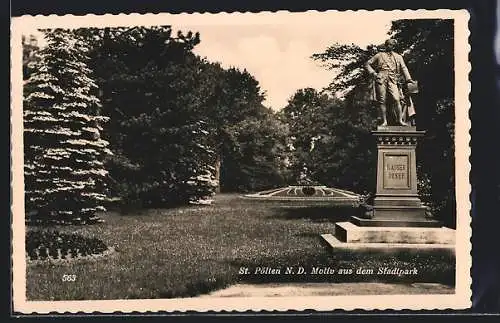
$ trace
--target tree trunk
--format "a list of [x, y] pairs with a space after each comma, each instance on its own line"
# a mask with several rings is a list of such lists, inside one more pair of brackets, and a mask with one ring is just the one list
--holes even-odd
[[222, 154], [218, 152], [217, 157], [215, 163], [215, 177], [218, 183], [215, 191], [216, 193], [220, 193], [221, 189], [221, 173], [220, 168], [221, 170], [221, 164]]

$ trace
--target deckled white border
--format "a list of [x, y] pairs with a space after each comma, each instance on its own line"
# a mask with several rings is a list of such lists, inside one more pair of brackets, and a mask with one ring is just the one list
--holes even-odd
[[[468, 77], [471, 67], [467, 57], [470, 50], [468, 25], [469, 15], [466, 10], [444, 10], [342, 11], [312, 11], [293, 13], [287, 11], [250, 13], [137, 14], [66, 16], [26, 16], [13, 18], [11, 25], [11, 71], [12, 97], [11, 102], [12, 214], [13, 306], [15, 312], [28, 313], [47, 313], [51, 312], [66, 313], [84, 312], [89, 313], [96, 312], [107, 313], [119, 311], [126, 313], [134, 312], [181, 311], [219, 311], [276, 310], [280, 311], [313, 309], [318, 311], [368, 309], [462, 309], [471, 307], [471, 242], [470, 193], [469, 174], [470, 138], [469, 99], [470, 85]], [[391, 295], [349, 296], [209, 298], [69, 301], [26, 301], [25, 227], [24, 216], [23, 142], [22, 87], [22, 55], [21, 36], [23, 31], [29, 31], [39, 28], [65, 28], [119, 26], [185, 25], [189, 21], [195, 21], [197, 25], [280, 24], [280, 18], [291, 15], [301, 24], [318, 23], [332, 19], [349, 19], [352, 15], [387, 15], [397, 19], [446, 18], [455, 20], [455, 138], [457, 221], [456, 240], [456, 294], [444, 295]]]

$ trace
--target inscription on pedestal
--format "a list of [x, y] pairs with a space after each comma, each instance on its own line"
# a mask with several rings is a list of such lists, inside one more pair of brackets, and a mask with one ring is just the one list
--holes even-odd
[[390, 126], [373, 132], [377, 140], [377, 189], [373, 204], [373, 212], [369, 219], [359, 220], [365, 226], [392, 226], [396, 227], [407, 226], [432, 227], [440, 224], [426, 218], [426, 210], [422, 205], [418, 195], [417, 187], [416, 154], [417, 138], [422, 137], [426, 131], [419, 131], [411, 127], [394, 127]]
[[409, 159], [409, 155], [384, 154], [383, 162], [384, 164], [383, 185], [384, 189], [410, 189]]

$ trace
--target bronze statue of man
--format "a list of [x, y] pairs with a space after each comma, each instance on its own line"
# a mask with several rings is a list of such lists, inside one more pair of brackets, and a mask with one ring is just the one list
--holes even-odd
[[385, 42], [385, 50], [378, 53], [368, 60], [365, 66], [367, 70], [375, 79], [375, 95], [378, 106], [380, 110], [383, 121], [381, 126], [387, 126], [387, 107], [388, 103], [392, 103], [396, 118], [396, 125], [406, 126], [402, 110], [401, 99], [401, 90], [399, 86], [402, 79], [407, 83], [413, 82], [407, 67], [401, 55], [394, 51], [396, 43], [395, 39], [390, 39]]

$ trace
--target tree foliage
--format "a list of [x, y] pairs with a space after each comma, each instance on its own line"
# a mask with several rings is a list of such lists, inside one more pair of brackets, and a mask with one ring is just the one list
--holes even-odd
[[291, 152], [289, 159], [290, 176], [289, 181], [293, 183], [298, 181], [305, 176], [312, 180], [311, 173], [315, 171], [314, 155], [317, 151], [314, 150], [318, 140], [324, 140], [327, 131], [328, 133], [326, 118], [327, 120], [326, 112], [330, 102], [328, 96], [319, 94], [315, 89], [311, 88], [298, 89], [293, 96], [289, 99], [288, 103], [281, 112], [282, 117], [289, 126], [291, 138], [290, 146]]
[[364, 63], [377, 53], [380, 46], [370, 45], [365, 49], [355, 44], [343, 44], [335, 43], [329, 47], [322, 53], [313, 54], [312, 58], [323, 63], [324, 67], [330, 70], [335, 71], [336, 75], [327, 88], [332, 94], [336, 94], [342, 96], [352, 92], [356, 88], [360, 92], [366, 92], [366, 88], [369, 84], [371, 80], [368, 75], [364, 70]]
[[334, 97], [318, 93], [315, 89], [308, 88], [298, 90], [290, 100], [287, 106], [282, 110], [284, 118], [290, 126], [292, 142], [292, 150], [290, 160], [290, 167], [292, 175], [292, 183], [304, 176], [316, 183], [340, 187], [366, 193], [374, 186], [374, 172], [369, 171], [374, 169], [375, 151], [370, 132], [373, 120], [372, 116], [358, 107], [346, 109], [346, 102]]
[[247, 71], [232, 67], [226, 70], [222, 68], [219, 64], [210, 64], [218, 70], [219, 75], [215, 74], [210, 77], [211, 83], [215, 83], [213, 100], [205, 113], [212, 123], [217, 132], [216, 135], [220, 135], [229, 127], [248, 118], [254, 117], [258, 117], [265, 114], [266, 109], [262, 104], [265, 98], [264, 92], [260, 89], [259, 82]]
[[221, 179], [224, 191], [255, 191], [267, 189], [285, 184], [286, 152], [288, 141], [288, 127], [272, 111], [265, 109], [260, 116], [246, 118], [235, 124], [229, 125], [226, 130], [227, 137], [223, 146], [223, 160], [221, 172]]
[[25, 200], [30, 222], [71, 223], [86, 223], [98, 221], [97, 211], [104, 210], [103, 202], [106, 198], [106, 190], [103, 178], [108, 174], [103, 165], [104, 157], [110, 153], [107, 142], [101, 138], [102, 124], [109, 119], [100, 115], [100, 103], [95, 95], [96, 85], [86, 64], [86, 46], [65, 29], [44, 30], [47, 46], [36, 54], [37, 58], [32, 60], [32, 71], [25, 87], [24, 102], [25, 189]]
[[212, 194], [216, 184], [214, 176], [215, 155], [211, 124], [204, 113], [213, 99], [215, 85], [210, 81], [214, 72], [210, 65], [196, 56], [191, 50], [199, 41], [199, 35], [189, 32], [185, 35], [180, 32], [173, 38], [171, 26], [123, 28], [81, 29], [76, 32], [92, 46], [92, 67], [97, 75], [105, 112], [111, 119], [106, 131], [118, 156], [108, 161], [116, 192], [126, 201], [134, 202], [146, 207], [168, 206], [192, 202], [207, 198]]
[[22, 36], [23, 62], [23, 80], [27, 80], [30, 76], [36, 66], [36, 63], [39, 59], [39, 55], [36, 54], [39, 50], [38, 41], [35, 35], [31, 35], [27, 36], [23, 35]]
[[[216, 166], [220, 189], [224, 191], [241, 191], [254, 190], [259, 187], [270, 185], [269, 173], [258, 169], [269, 167], [265, 160], [275, 158], [276, 150], [256, 150], [255, 153], [260, 152], [260, 156], [246, 156], [250, 159], [236, 157], [231, 154], [237, 150], [243, 145], [255, 145], [260, 139], [259, 127], [267, 128], [273, 117], [271, 112], [262, 105], [266, 94], [260, 89], [259, 82], [247, 71], [232, 67], [224, 70], [219, 64], [211, 63], [209, 69], [214, 72], [207, 79], [214, 87], [214, 91], [207, 109], [203, 112], [205, 117], [211, 125], [212, 135], [216, 144], [215, 149], [217, 155]], [[237, 132], [243, 127], [247, 131], [251, 130], [246, 126], [251, 125], [256, 126], [254, 136], [239, 136]], [[275, 133], [269, 131], [268, 136], [276, 136], [276, 140], [280, 141], [281, 132]], [[252, 168], [256, 171], [247, 171], [243, 174], [243, 169]], [[279, 173], [278, 168], [270, 172]]]

